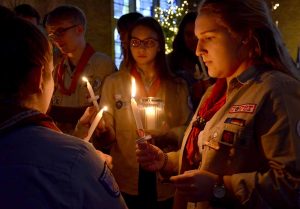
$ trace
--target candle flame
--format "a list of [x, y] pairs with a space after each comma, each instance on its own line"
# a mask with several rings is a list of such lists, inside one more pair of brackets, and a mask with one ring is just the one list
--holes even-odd
[[133, 99], [136, 95], [136, 83], [134, 77], [131, 77], [131, 85], [132, 83], [131, 90], [131, 96]]
[[107, 106], [103, 106], [102, 110], [105, 111], [109, 110], [108, 109], [108, 107]]
[[88, 80], [84, 75], [82, 78], [83, 81], [88, 82]]

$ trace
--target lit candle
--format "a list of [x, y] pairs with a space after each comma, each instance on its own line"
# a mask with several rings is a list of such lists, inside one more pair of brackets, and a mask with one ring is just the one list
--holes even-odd
[[97, 98], [94, 93], [93, 89], [90, 83], [87, 78], [83, 76], [82, 79], [84, 81], [87, 83], [87, 88], [89, 92], [90, 96], [94, 106], [95, 106], [98, 111], [100, 110], [98, 109], [100, 109], [98, 104], [97, 102]]
[[132, 87], [131, 92], [131, 106], [133, 113], [136, 124], [138, 130], [143, 129], [143, 127], [141, 119], [139, 112], [138, 105], [137, 107], [137, 102], [135, 101], [136, 89], [136, 85], [135, 80], [132, 76], [131, 81], [131, 85], [132, 83], [131, 89]]
[[155, 113], [156, 113], [155, 107], [151, 106], [147, 107], [145, 107], [145, 115], [146, 125], [146, 129], [154, 130], [156, 127], [156, 117]]
[[88, 131], [88, 133], [87, 137], [84, 138], [85, 141], [89, 141], [97, 126], [101, 119], [103, 115], [103, 112], [106, 111], [107, 111], [107, 107], [105, 105], [97, 114], [92, 123]]

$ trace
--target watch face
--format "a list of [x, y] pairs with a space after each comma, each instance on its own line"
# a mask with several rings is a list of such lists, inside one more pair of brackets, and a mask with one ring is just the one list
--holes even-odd
[[220, 199], [224, 197], [226, 193], [226, 191], [224, 185], [215, 185], [214, 190], [213, 188], [213, 193], [214, 197]]

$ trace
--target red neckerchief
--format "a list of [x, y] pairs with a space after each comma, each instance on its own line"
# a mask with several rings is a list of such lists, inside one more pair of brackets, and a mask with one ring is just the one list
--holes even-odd
[[225, 104], [226, 100], [226, 79], [218, 79], [212, 90], [211, 94], [210, 95], [204, 102], [199, 109], [196, 121], [193, 122], [193, 126], [188, 137], [186, 145], [186, 150], [187, 158], [190, 164], [193, 168], [197, 168], [199, 164], [198, 160], [194, 156], [199, 155], [198, 140], [198, 136], [200, 132], [204, 129], [206, 122], [210, 120], [217, 111]]
[[79, 78], [84, 70], [85, 67], [90, 58], [95, 52], [95, 50], [88, 44], [86, 44], [86, 46], [75, 69], [75, 72], [70, 85], [69, 88], [66, 88], [64, 82], [64, 77], [65, 71], [64, 64], [66, 57], [63, 58], [61, 62], [58, 66], [57, 75], [58, 89], [62, 94], [71, 96], [70, 95], [75, 92], [78, 82]]
[[157, 94], [160, 88], [160, 79], [158, 78], [154, 81], [150, 88], [148, 92], [147, 92], [142, 80], [142, 78], [140, 74], [137, 70], [136, 67], [133, 67], [130, 72], [131, 75], [135, 78], [136, 84], [139, 87], [137, 88], [139, 91], [139, 95], [149, 97], [155, 97]]
[[46, 127], [55, 131], [60, 132], [62, 131], [56, 126], [51, 117], [38, 111], [21, 107], [17, 105], [12, 105], [8, 108], [6, 103], [4, 106], [0, 104], [0, 114], [1, 112], [0, 121], [0, 133], [3, 133], [8, 132], [17, 128], [29, 125], [34, 125], [39, 126]]

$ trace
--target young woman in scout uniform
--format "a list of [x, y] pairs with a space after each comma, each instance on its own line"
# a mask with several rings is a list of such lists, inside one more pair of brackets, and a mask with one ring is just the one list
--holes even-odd
[[175, 206], [181, 208], [299, 208], [300, 170], [300, 113], [298, 109], [300, 102], [300, 92], [299, 73], [296, 69], [288, 52], [284, 45], [277, 27], [273, 22], [267, 4], [260, 0], [204, 0], [199, 7], [195, 27], [195, 33], [198, 39], [197, 55], [202, 57], [208, 69], [209, 76], [219, 78], [212, 90], [200, 105], [191, 124], [186, 132], [179, 157], [173, 153], [168, 154], [168, 161], [161, 149], [146, 143], [140, 144], [137, 150], [138, 160], [145, 169], [173, 173], [178, 170], [181, 174], [170, 179], [177, 188]]

